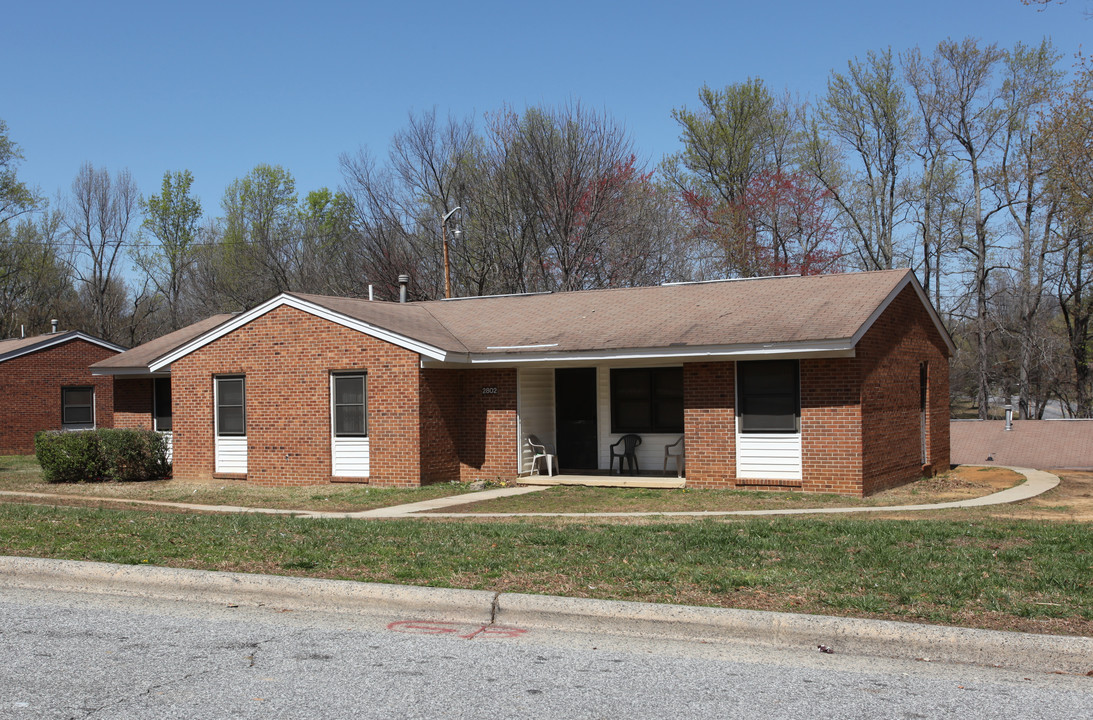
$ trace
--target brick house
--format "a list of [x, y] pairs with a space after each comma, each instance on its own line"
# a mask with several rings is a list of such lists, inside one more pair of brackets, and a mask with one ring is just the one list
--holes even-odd
[[350, 480], [388, 486], [412, 486], [454, 480], [511, 479], [531, 471], [530, 434], [555, 447], [563, 473], [583, 476], [608, 469], [610, 445], [627, 432], [642, 436], [637, 459], [642, 469], [661, 471], [665, 445], [685, 437], [687, 487], [774, 486], [861, 496], [949, 467], [948, 378], [952, 341], [910, 270], [821, 276], [768, 278], [563, 293], [471, 298], [404, 304], [286, 293], [238, 315], [127, 352], [96, 367], [127, 367], [131, 382], [169, 373], [173, 405], [175, 477], [194, 480], [233, 476], [269, 486]]
[[77, 331], [67, 331], [16, 339], [0, 340], [0, 454], [34, 454], [34, 434], [42, 430], [81, 429], [113, 426], [113, 386], [108, 378], [95, 377], [89, 368], [91, 364], [121, 353], [125, 348]]

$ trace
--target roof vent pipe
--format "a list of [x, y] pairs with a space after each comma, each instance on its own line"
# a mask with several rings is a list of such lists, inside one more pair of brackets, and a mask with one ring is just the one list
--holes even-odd
[[21, 324], [20, 328], [21, 334], [21, 338], [25, 338], [25, 324]]
[[52, 319], [51, 321], [52, 333], [57, 333], [58, 331], [58, 320], [56, 319]]
[[369, 302], [374, 301], [374, 294], [373, 285], [369, 283], [368, 288], [368, 298]]
[[407, 274], [398, 275], [400, 303], [407, 303], [408, 284], [411, 278]]

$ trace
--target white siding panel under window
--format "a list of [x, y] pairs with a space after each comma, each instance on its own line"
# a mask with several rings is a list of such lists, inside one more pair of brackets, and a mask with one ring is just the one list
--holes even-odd
[[338, 477], [369, 477], [369, 437], [333, 437], [333, 476]]
[[[521, 459], [520, 463], [521, 473], [530, 473], [532, 453], [526, 441], [527, 435], [535, 435], [552, 448], [556, 448], [555, 426], [554, 381], [554, 368], [519, 368], [518, 373], [518, 426]], [[565, 458], [559, 458], [560, 464], [564, 462]]]
[[247, 438], [243, 436], [217, 436], [215, 440], [215, 472], [222, 473], [245, 474], [247, 470]]
[[166, 455], [168, 462], [173, 462], [173, 431], [159, 431], [159, 433], [164, 439], [166, 447]]
[[768, 434], [738, 433], [736, 437], [737, 443], [737, 478], [784, 480], [802, 480], [802, 448], [801, 435], [797, 433], [772, 433]]

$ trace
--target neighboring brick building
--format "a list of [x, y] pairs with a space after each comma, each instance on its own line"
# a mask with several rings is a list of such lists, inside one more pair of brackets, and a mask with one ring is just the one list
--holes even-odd
[[34, 434], [42, 430], [78, 429], [113, 426], [113, 387], [109, 378], [93, 377], [89, 365], [116, 355], [124, 348], [77, 331], [70, 331], [16, 339], [0, 340], [0, 454], [34, 454]]
[[661, 471], [665, 445], [685, 437], [687, 485], [701, 487], [770, 486], [861, 495], [897, 485], [948, 467], [948, 363], [952, 342], [910, 270], [839, 275], [775, 278], [399, 304], [286, 293], [229, 319], [215, 318], [96, 365], [96, 370], [118, 374], [119, 422], [148, 414], [122, 415], [122, 375], [136, 398], [149, 396], [148, 377], [171, 373], [176, 478], [236, 477], [267, 485], [292, 485], [346, 480], [407, 487], [453, 480], [512, 479], [531, 470], [530, 434], [557, 448], [558, 463], [565, 473], [583, 475], [608, 468], [608, 447], [627, 432], [642, 435], [637, 458], [643, 470]]

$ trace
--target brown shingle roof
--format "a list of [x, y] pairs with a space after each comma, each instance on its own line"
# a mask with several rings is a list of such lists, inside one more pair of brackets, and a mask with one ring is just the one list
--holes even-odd
[[399, 304], [300, 294], [295, 296], [365, 322], [454, 353], [493, 354], [600, 351], [651, 348], [760, 345], [850, 340], [909, 274], [909, 269], [821, 276], [783, 277], [531, 295], [487, 297]]
[[[288, 292], [236, 317], [219, 315], [92, 366], [97, 369], [155, 367], [157, 371], [187, 353], [286, 302], [387, 339], [439, 360], [459, 361], [469, 355], [501, 360], [576, 353], [643, 354], [645, 350], [668, 355], [761, 349], [783, 347], [785, 351], [847, 350], [898, 290], [911, 283], [924, 298], [909, 269], [820, 276], [783, 277], [574, 292], [485, 297], [400, 304]], [[951, 342], [935, 314], [935, 321], [946, 342]]]
[[233, 312], [213, 316], [138, 346], [132, 349], [91, 365], [91, 369], [108, 370], [133, 369], [146, 371], [149, 364], [158, 358], [179, 347], [185, 343], [214, 328], [234, 316]]

